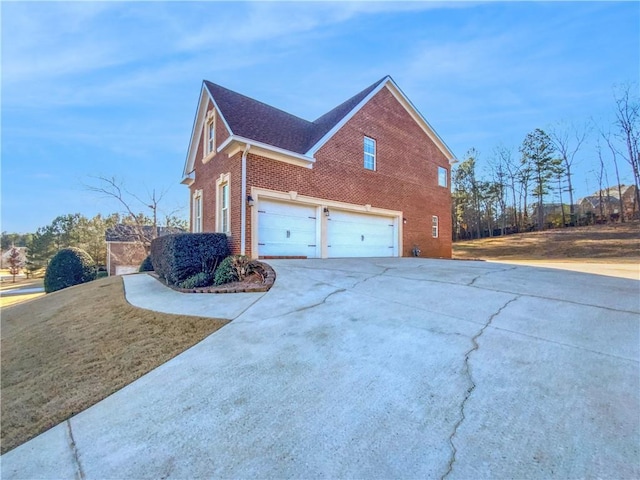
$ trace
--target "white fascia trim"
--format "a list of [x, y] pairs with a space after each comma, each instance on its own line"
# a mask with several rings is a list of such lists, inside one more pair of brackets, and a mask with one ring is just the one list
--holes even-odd
[[226, 150], [229, 157], [243, 151], [250, 144], [252, 154], [263, 156], [275, 160], [311, 169], [315, 162], [314, 158], [260, 142], [249, 139], [244, 137], [232, 135], [221, 145], [218, 151]]
[[222, 121], [231, 136], [232, 132], [226, 120], [222, 114], [215, 100], [203, 82], [197, 109], [186, 161], [183, 175], [186, 177], [194, 171], [197, 149], [202, 133], [209, 99], [212, 102], [216, 111], [217, 115]]
[[416, 108], [404, 93], [393, 80], [389, 76], [389, 80], [385, 84], [389, 90], [411, 116], [422, 128], [425, 133], [426, 133], [448, 160], [450, 165], [458, 162], [455, 156], [446, 144], [429, 123]]
[[355, 107], [338, 123], [304, 154], [310, 156], [314, 156], [317, 151], [332, 137], [367, 103], [382, 89], [391, 78], [389, 75], [380, 84]]

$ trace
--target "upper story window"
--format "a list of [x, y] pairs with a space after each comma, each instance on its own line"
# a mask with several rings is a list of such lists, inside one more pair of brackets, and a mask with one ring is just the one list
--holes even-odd
[[438, 167], [438, 185], [442, 187], [447, 187], [448, 185], [448, 171], [447, 169], [442, 167]]
[[376, 170], [376, 142], [375, 140], [365, 136], [364, 139], [364, 168], [371, 170]]
[[438, 216], [432, 216], [432, 237], [434, 238], [438, 238], [438, 233], [439, 235], [438, 228], [439, 230], [438, 220]]
[[205, 127], [205, 156], [207, 156], [215, 151], [215, 117], [214, 112], [212, 109], [207, 115], [207, 121]]

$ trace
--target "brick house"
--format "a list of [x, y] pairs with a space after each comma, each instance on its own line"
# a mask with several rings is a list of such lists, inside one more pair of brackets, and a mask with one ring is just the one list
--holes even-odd
[[138, 272], [140, 265], [149, 253], [150, 244], [152, 239], [167, 234], [184, 232], [180, 229], [171, 227], [140, 226], [132, 225], [118, 224], [107, 229], [105, 233], [105, 237], [107, 248], [107, 271], [109, 276], [118, 275], [123, 275]]
[[454, 155], [388, 75], [312, 122], [300, 118], [207, 81], [203, 82], [182, 181], [190, 189], [191, 232], [226, 232], [233, 252], [257, 258], [292, 257], [310, 258], [411, 256], [415, 246], [427, 257], [451, 257], [451, 232], [450, 165], [455, 162]]

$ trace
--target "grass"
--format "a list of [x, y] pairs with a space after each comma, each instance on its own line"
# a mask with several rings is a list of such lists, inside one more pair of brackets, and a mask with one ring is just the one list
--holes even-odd
[[6, 452], [103, 399], [201, 340], [227, 323], [225, 320], [165, 314], [136, 308], [126, 303], [121, 277], [111, 277], [62, 290], [31, 301], [2, 309], [1, 326], [1, 454]]
[[462, 259], [507, 260], [552, 260], [602, 262], [614, 260], [618, 263], [640, 263], [640, 222], [636, 221], [622, 224], [600, 225], [550, 230], [467, 241], [453, 242], [453, 258]]
[[21, 278], [17, 278], [15, 284], [10, 280], [7, 282], [0, 283], [0, 308], [6, 307], [44, 296], [44, 292], [40, 293], [32, 293], [12, 295], [6, 295], [7, 290], [43, 287], [43, 278], [33, 278], [29, 279]]

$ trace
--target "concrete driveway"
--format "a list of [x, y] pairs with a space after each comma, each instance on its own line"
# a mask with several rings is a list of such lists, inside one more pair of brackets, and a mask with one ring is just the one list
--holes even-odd
[[[640, 281], [556, 270], [477, 262], [413, 259], [342, 260], [272, 261], [278, 277], [270, 292], [237, 298], [244, 303], [233, 322], [182, 354], [103, 401], [2, 457], [2, 478], [461, 478], [640, 478], [640, 322]], [[209, 295], [210, 313], [215, 316], [217, 302], [229, 302], [230, 295]]]

